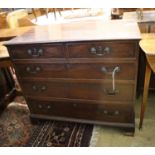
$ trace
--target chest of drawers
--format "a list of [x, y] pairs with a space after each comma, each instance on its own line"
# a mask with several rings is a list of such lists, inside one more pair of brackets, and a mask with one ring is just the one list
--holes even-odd
[[[28, 42], [22, 41], [22, 38], [17, 38], [6, 44], [15, 67], [15, 69], [29, 108], [31, 113], [31, 117], [49, 119], [73, 121], [99, 124], [115, 126], [125, 128], [133, 132], [134, 132], [134, 105], [136, 90], [138, 59], [138, 47], [139, 33], [137, 28], [135, 32], [137, 36], [130, 38], [117, 39], [113, 38], [105, 39], [103, 33], [103, 39], [94, 39], [93, 35], [91, 40], [89, 39], [78, 39], [69, 41], [66, 34], [66, 40], [52, 41], [38, 41]], [[76, 36], [77, 31], [73, 25], [72, 29]], [[98, 33], [98, 30], [89, 30], [93, 34], [91, 31]], [[105, 23], [95, 22], [101, 25]], [[32, 34], [27, 33], [26, 36]], [[87, 25], [87, 22], [82, 24]]]

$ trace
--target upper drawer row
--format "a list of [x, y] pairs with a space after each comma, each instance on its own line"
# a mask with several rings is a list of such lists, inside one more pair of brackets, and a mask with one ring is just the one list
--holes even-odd
[[14, 59], [24, 59], [53, 58], [67, 58], [65, 57], [74, 58], [130, 58], [135, 57], [136, 46], [136, 42], [132, 41], [119, 41], [103, 42], [99, 41], [101, 42], [94, 42], [76, 43], [56, 44], [38, 44], [26, 45], [22, 45], [12, 46], [9, 50], [10, 56]]

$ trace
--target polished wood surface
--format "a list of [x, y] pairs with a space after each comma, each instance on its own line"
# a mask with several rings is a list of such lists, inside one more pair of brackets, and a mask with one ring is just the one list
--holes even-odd
[[118, 40], [139, 39], [141, 38], [139, 30], [136, 22], [129, 22], [121, 20], [114, 20], [109, 21], [99, 20], [96, 20], [92, 21], [88, 21], [72, 22], [68, 23], [54, 24], [46, 26], [36, 26], [30, 31], [21, 36], [11, 40], [4, 44], [10, 45], [13, 44], [25, 44], [36, 43], [57, 42], [65, 42], [70, 41], [68, 42], [77, 41], [106, 40]]
[[[127, 128], [134, 133], [134, 105], [136, 90], [136, 86], [138, 62], [138, 43], [140, 36], [137, 24], [120, 22], [116, 21], [116, 25], [118, 22], [122, 27], [122, 31], [116, 35], [116, 28], [110, 23], [105, 22], [105, 27], [103, 21], [94, 21], [91, 26], [90, 22], [59, 24], [56, 29], [50, 29], [52, 26], [36, 29], [33, 31], [6, 43], [10, 55], [14, 64], [17, 75], [29, 107], [31, 112], [32, 117], [55, 119], [68, 120], [76, 121], [81, 120], [87, 123], [95, 123], [99, 122], [101, 124]], [[56, 35], [57, 29], [61, 30], [61, 35]], [[49, 30], [53, 32], [45, 39]], [[27, 38], [25, 41], [20, 39], [25, 37]], [[124, 30], [128, 28], [129, 32]], [[107, 30], [103, 30], [103, 26]], [[106, 27], [110, 24], [110, 27]], [[99, 32], [105, 32], [100, 34]]]
[[[121, 41], [106, 41], [102, 42], [100, 41], [96, 42], [95, 41], [91, 42], [77, 43], [72, 43], [68, 44], [69, 57], [72, 58], [124, 58], [135, 57], [135, 42], [133, 41], [122, 41], [122, 43], [119, 42]], [[105, 52], [104, 50], [103, 53], [96, 54], [92, 54], [91, 50], [93, 49], [91, 48], [96, 48], [94, 49], [99, 50], [99, 48], [104, 48], [103, 51], [105, 48]], [[108, 49], [108, 51], [106, 51], [107, 47]], [[127, 52], [124, 52], [125, 51]]]
[[55, 116], [57, 118], [58, 115], [63, 121], [66, 118], [74, 118], [74, 122], [76, 119], [89, 120], [95, 123], [95, 121], [100, 121], [100, 124], [105, 122], [116, 123], [123, 122], [121, 123], [126, 123], [128, 119], [129, 124], [130, 122], [130, 118], [135, 116], [131, 116], [132, 109], [133, 108], [127, 105], [119, 105], [119, 107], [118, 109], [118, 105], [114, 104], [111, 105], [107, 104], [102, 105], [100, 104], [92, 104], [90, 103], [86, 104], [85, 101], [84, 101], [80, 103], [76, 101], [69, 102], [69, 101], [63, 102], [65, 101], [58, 101], [60, 102], [53, 100], [52, 104], [50, 101], [33, 100], [32, 97], [30, 100], [28, 97], [28, 105], [33, 115], [42, 115], [43, 118], [47, 116], [51, 116], [51, 117]]
[[155, 39], [144, 39], [140, 41], [140, 47], [142, 48], [146, 55], [155, 55]]
[[[24, 46], [22, 45], [16, 45], [16, 47], [18, 48], [10, 50], [13, 52], [10, 53], [12, 58], [15, 59], [36, 59], [36, 57], [39, 59], [51, 58], [55, 59], [53, 58], [63, 58], [65, 57], [65, 53], [63, 44], [57, 43], [59, 44], [52, 44], [54, 45], [48, 44], [29, 44]], [[40, 52], [42, 53], [37, 53]]]
[[[15, 65], [20, 77], [26, 78], [31, 77], [31, 78], [35, 77], [58, 78], [64, 78], [85, 79], [107, 79], [111, 78], [111, 76], [110, 72], [117, 66], [121, 69], [119, 73], [117, 75], [117, 79], [124, 79], [133, 80], [135, 76], [136, 72], [136, 68], [135, 70], [136, 65], [134, 61], [126, 62], [120, 62], [116, 61], [112, 62], [102, 62], [104, 61], [88, 62], [83, 61], [79, 62], [69, 62], [65, 61], [60, 63], [60, 62], [52, 62], [47, 63], [45, 60], [42, 64], [40, 61], [33, 61], [30, 60], [26, 63], [22, 61], [17, 61], [13, 64]], [[107, 73], [104, 72], [103, 69], [107, 69]], [[127, 74], [126, 70], [128, 70]]]
[[32, 29], [33, 27], [34, 26], [30, 27], [32, 26], [28, 27], [21, 27], [12, 29], [10, 28], [4, 29], [0, 29], [0, 39], [3, 39], [4, 37], [5, 41], [8, 37], [8, 39], [13, 38], [17, 36], [19, 36], [28, 31]]
[[144, 39], [142, 40], [141, 40], [139, 44], [141, 48], [145, 53], [147, 60], [146, 68], [145, 73], [145, 80], [144, 85], [143, 100], [141, 106], [140, 120], [139, 127], [141, 130], [143, 123], [144, 115], [147, 103], [149, 88], [151, 73], [152, 70], [155, 74], [155, 44], [154, 46], [155, 42], [155, 39]]

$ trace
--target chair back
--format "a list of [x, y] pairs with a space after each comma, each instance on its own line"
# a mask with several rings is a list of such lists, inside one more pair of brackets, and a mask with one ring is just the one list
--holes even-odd
[[21, 10], [16, 10], [9, 13], [8, 12], [7, 18], [7, 22], [9, 26], [9, 28], [15, 28], [19, 27], [19, 23], [18, 20], [27, 16], [28, 16], [28, 14], [26, 10], [24, 9], [19, 9]]

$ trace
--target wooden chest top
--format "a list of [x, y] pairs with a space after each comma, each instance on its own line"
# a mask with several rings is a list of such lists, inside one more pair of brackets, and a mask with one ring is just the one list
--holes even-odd
[[122, 40], [139, 39], [141, 38], [140, 33], [138, 26], [136, 22], [132, 22], [120, 20], [113, 20], [109, 21], [99, 20], [94, 20], [92, 21], [84, 21], [78, 22], [64, 23], [54, 24], [46, 26], [37, 26], [33, 28], [29, 31], [22, 35], [11, 40], [6, 42], [5, 44], [7, 45], [18, 44], [29, 44], [34, 43], [63, 42], [80, 41], [101, 40]]

